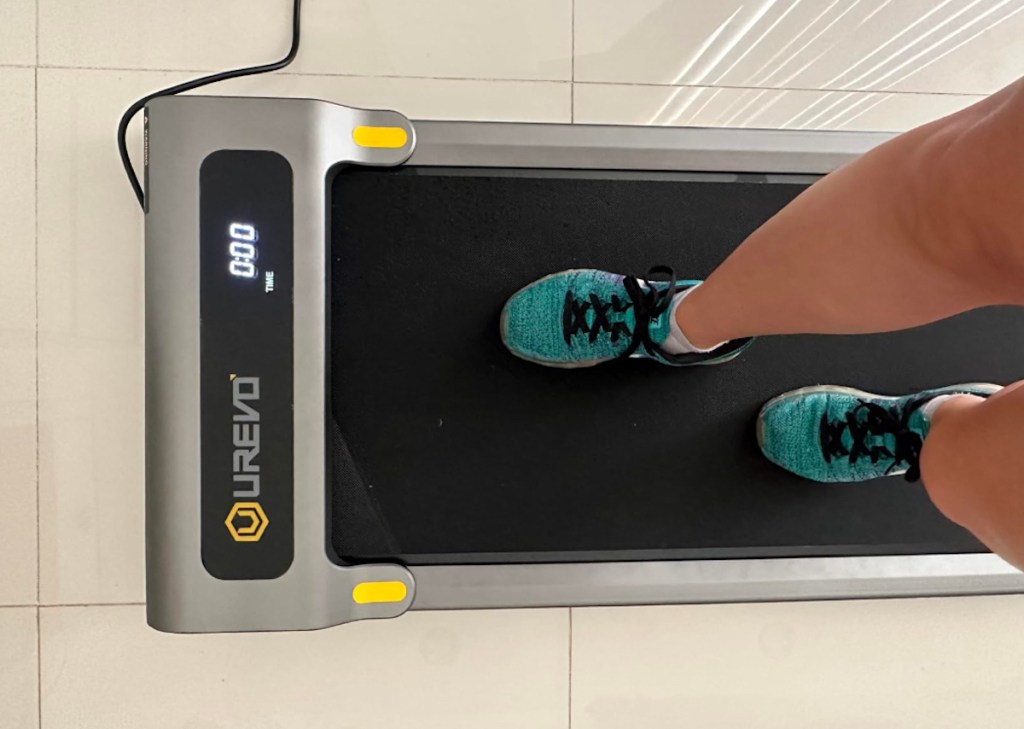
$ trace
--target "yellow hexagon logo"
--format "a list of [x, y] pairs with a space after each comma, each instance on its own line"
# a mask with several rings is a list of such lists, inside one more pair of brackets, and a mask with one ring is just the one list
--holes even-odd
[[261, 506], [258, 502], [239, 502], [234, 504], [227, 517], [225, 523], [234, 541], [239, 542], [259, 542], [268, 524], [269, 520]]

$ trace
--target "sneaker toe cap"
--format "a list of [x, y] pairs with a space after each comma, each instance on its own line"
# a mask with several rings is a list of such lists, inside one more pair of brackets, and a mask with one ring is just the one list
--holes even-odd
[[509, 350], [518, 356], [532, 360], [557, 361], [560, 347], [565, 348], [561, 340], [557, 312], [553, 311], [553, 306], [539, 286], [533, 285], [522, 290], [508, 300], [501, 313], [500, 330], [502, 341]]
[[777, 465], [804, 478], [822, 482], [830, 482], [835, 479], [821, 454], [819, 429], [820, 425], [821, 407], [815, 398], [795, 398], [770, 403], [763, 408], [757, 420], [757, 437], [759, 446], [766, 458]]

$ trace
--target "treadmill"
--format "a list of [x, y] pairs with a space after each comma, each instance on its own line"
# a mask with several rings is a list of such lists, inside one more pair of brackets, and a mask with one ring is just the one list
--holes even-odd
[[655, 265], [671, 265], [681, 278], [704, 278], [749, 234], [817, 179], [889, 137], [874, 133], [413, 121], [393, 111], [363, 110], [307, 99], [170, 96], [150, 101], [145, 114], [146, 256], [146, 544], [148, 621], [157, 630], [176, 632], [298, 630], [399, 615], [410, 609], [495, 608], [882, 597], [1021, 592], [1024, 577], [933, 508], [921, 485], [894, 478], [852, 485], [824, 485], [798, 479], [764, 460], [755, 441], [753, 420], [764, 401], [792, 388], [830, 382], [895, 394], [964, 381], [1009, 382], [1020, 378], [1024, 351], [1024, 309], [984, 309], [911, 331], [867, 336], [802, 336], [763, 338], [730, 365], [677, 369], [635, 359], [575, 372], [539, 367], [510, 356], [499, 339], [498, 316], [506, 297], [544, 274], [582, 266], [638, 274]]

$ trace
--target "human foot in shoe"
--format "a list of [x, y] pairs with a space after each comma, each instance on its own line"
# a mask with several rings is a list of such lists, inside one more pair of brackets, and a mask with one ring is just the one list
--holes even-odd
[[953, 395], [969, 395], [987, 397], [1001, 389], [998, 385], [975, 383], [940, 388], [900, 397], [889, 397], [838, 386], [816, 386], [795, 390], [775, 398], [764, 405], [757, 420], [757, 438], [763, 453], [772, 462], [804, 478], [822, 482], [856, 482], [892, 475], [905, 475], [910, 482], [919, 479], [919, 456], [929, 425], [928, 404], [938, 397]]
[[673, 352], [665, 348], [671, 332], [675, 301], [701, 281], [676, 280], [672, 269], [657, 266], [644, 278], [621, 275], [593, 269], [574, 269], [546, 276], [520, 290], [508, 300], [501, 314], [501, 336], [507, 348], [518, 357], [542, 365], [567, 368], [586, 367], [623, 357], [650, 358], [668, 365], [705, 365], [726, 362], [738, 356], [753, 340], [745, 339], [727, 342], [707, 352]]

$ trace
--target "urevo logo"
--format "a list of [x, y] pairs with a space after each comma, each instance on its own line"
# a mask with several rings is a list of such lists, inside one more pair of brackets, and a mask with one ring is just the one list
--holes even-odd
[[232, 537], [235, 542], [259, 542], [269, 522], [259, 502], [236, 502], [230, 511], [225, 523]]
[[235, 542], [259, 542], [270, 520], [257, 500], [260, 495], [260, 467], [258, 460], [260, 449], [260, 413], [258, 409], [260, 394], [260, 378], [231, 375], [233, 413], [232, 420], [232, 441], [234, 449], [232, 455], [233, 489], [234, 503], [224, 523]]

